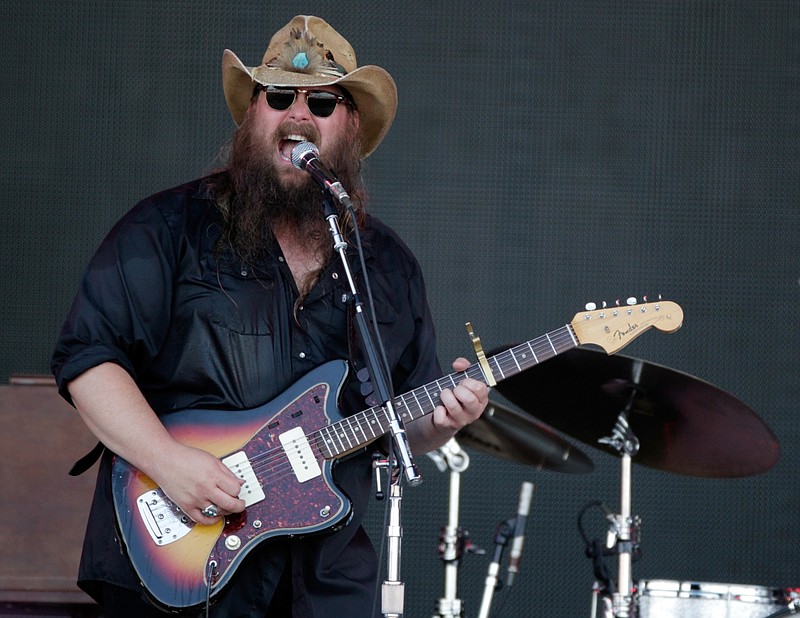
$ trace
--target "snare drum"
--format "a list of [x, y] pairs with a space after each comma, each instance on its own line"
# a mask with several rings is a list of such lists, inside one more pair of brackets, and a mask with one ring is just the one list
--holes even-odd
[[797, 597], [796, 589], [792, 590], [733, 584], [682, 582], [666, 580], [643, 580], [638, 582], [635, 598], [640, 618], [765, 618], [776, 615], [782, 615], [781, 610], [787, 608]]

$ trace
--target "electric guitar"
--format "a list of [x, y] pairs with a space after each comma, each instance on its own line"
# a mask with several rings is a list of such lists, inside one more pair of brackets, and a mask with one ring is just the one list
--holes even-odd
[[[384, 406], [377, 406], [344, 418], [337, 409], [338, 395], [348, 371], [347, 361], [339, 360], [322, 364], [269, 403], [247, 410], [188, 409], [168, 414], [162, 419], [169, 432], [181, 442], [207, 451], [220, 458], [244, 482], [239, 497], [246, 502], [246, 509], [209, 525], [196, 524], [181, 511], [151, 479], [117, 455], [112, 466], [112, 491], [118, 528], [130, 560], [145, 589], [156, 603], [168, 608], [186, 608], [200, 605], [223, 589], [245, 557], [258, 544], [269, 539], [332, 531], [347, 524], [351, 507], [348, 497], [337, 487], [332, 474], [334, 461], [367, 445], [390, 431], [390, 422]], [[468, 376], [491, 385], [579, 345], [595, 344], [611, 355], [651, 327], [671, 333], [682, 325], [683, 311], [675, 302], [662, 301], [631, 306], [615, 307], [577, 313], [570, 324], [476, 363], [463, 372], [453, 373], [396, 398], [395, 408], [405, 424], [431, 413], [439, 403], [441, 390], [455, 387]]]

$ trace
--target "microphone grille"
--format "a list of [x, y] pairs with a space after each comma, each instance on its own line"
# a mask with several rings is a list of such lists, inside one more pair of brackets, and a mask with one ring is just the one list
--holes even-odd
[[305, 156], [310, 153], [315, 157], [319, 155], [319, 151], [315, 144], [307, 141], [298, 143], [292, 150], [291, 157], [292, 164], [298, 169], [305, 170], [306, 164]]

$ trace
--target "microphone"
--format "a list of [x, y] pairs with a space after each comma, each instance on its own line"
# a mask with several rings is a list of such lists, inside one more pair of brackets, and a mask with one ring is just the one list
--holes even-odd
[[514, 578], [519, 571], [519, 566], [523, 548], [525, 533], [525, 529], [534, 487], [533, 483], [527, 481], [522, 483], [520, 490], [519, 502], [516, 516], [511, 549], [510, 551], [506, 585], [510, 587], [513, 583]]
[[307, 171], [318, 184], [336, 198], [341, 203], [346, 207], [351, 207], [350, 199], [348, 194], [335, 175], [326, 168], [319, 159], [319, 151], [315, 144], [306, 141], [298, 143], [292, 150], [291, 157], [292, 164], [298, 169]]

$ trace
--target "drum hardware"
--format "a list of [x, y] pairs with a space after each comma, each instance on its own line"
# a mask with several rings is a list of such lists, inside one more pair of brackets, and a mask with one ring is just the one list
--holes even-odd
[[800, 609], [800, 591], [793, 589], [770, 588], [765, 586], [660, 580], [643, 580], [638, 582], [636, 595], [639, 618], [777, 618], [798, 613]]
[[[693, 376], [652, 363], [616, 354], [612, 355], [584, 348], [576, 348], [560, 354], [498, 384], [496, 390], [527, 413], [568, 436], [617, 456], [618, 452], [613, 444], [597, 442], [616, 422], [620, 411], [630, 405], [626, 420], [639, 443], [635, 460], [637, 464], [676, 474], [707, 478], [738, 478], [767, 472], [780, 458], [780, 444], [773, 432], [756, 413], [742, 402], [718, 388]], [[635, 394], [633, 403], [627, 402]]]
[[490, 400], [483, 414], [477, 420], [461, 429], [456, 436], [461, 444], [497, 458], [532, 467], [536, 470], [547, 470], [570, 474], [584, 474], [593, 472], [594, 465], [591, 459], [550, 427], [526, 413], [517, 411]]
[[786, 607], [768, 616], [767, 618], [780, 618], [782, 617], [800, 613], [800, 593], [794, 592], [790, 592], [790, 596], [793, 596]]
[[[633, 615], [633, 588], [632, 563], [633, 543], [638, 534], [632, 534], [635, 520], [637, 523], [635, 528], [638, 532], [638, 517], [634, 518], [631, 512], [631, 461], [639, 450], [640, 445], [627, 420], [638, 392], [634, 386], [630, 390], [626, 407], [620, 411], [610, 436], [598, 439], [598, 443], [608, 445], [620, 454], [620, 513], [608, 517], [610, 525], [608, 538], [606, 546], [610, 548], [616, 546], [618, 557], [618, 576], [616, 589], [611, 596], [612, 604], [612, 615], [621, 618], [628, 618]], [[633, 364], [633, 386], [640, 381], [643, 364], [640, 360]], [[639, 544], [636, 538], [637, 549]]]
[[[612, 614], [613, 610], [611, 600], [617, 591], [615, 580], [607, 564], [606, 559], [617, 556], [621, 550], [630, 552], [632, 562], [636, 562], [641, 557], [640, 536], [641, 521], [636, 515], [631, 518], [630, 529], [631, 540], [626, 544], [619, 542], [619, 523], [620, 516], [610, 511], [606, 505], [595, 499], [582, 508], [578, 516], [578, 528], [585, 544], [585, 556], [591, 560], [595, 579], [592, 590], [592, 601], [591, 616], [603, 615], [608, 616]], [[605, 540], [598, 538], [590, 540], [585, 530], [584, 517], [591, 507], [601, 510], [608, 527]], [[598, 612], [598, 604], [601, 600], [604, 604], [602, 612]]]
[[468, 531], [463, 530], [459, 524], [460, 483], [462, 473], [469, 467], [469, 455], [461, 449], [456, 439], [452, 438], [444, 445], [438, 449], [427, 454], [442, 472], [450, 469], [449, 482], [449, 497], [448, 524], [441, 530], [438, 549], [440, 557], [444, 564], [445, 575], [444, 594], [439, 600], [434, 618], [461, 618], [463, 614], [463, 602], [457, 597], [458, 571], [464, 552], [483, 554], [485, 551], [471, 544]]
[[[593, 590], [592, 616], [635, 616], [631, 558], [639, 549], [639, 519], [631, 514], [631, 465], [634, 455], [636, 463], [672, 473], [711, 478], [737, 478], [766, 472], [776, 464], [780, 455], [780, 445], [775, 435], [753, 410], [727, 393], [693, 376], [637, 359], [578, 348], [563, 353], [499, 384], [496, 388], [505, 397], [526, 411], [576, 439], [620, 457], [620, 513], [609, 516], [608, 543], [619, 556], [617, 587], [609, 588], [597, 580]], [[609, 426], [614, 426], [611, 435], [604, 437]]]
[[[427, 454], [442, 472], [450, 471], [449, 513], [447, 526], [442, 529], [439, 541], [439, 553], [445, 567], [445, 588], [443, 597], [439, 600], [434, 618], [461, 618], [464, 613], [463, 601], [457, 597], [458, 568], [465, 553], [484, 554], [483, 550], [472, 544], [468, 533], [459, 526], [459, 511], [461, 476], [469, 466], [469, 454], [461, 448], [460, 443], [498, 458], [533, 467], [538, 470], [550, 470], [573, 474], [583, 474], [593, 471], [595, 465], [586, 455], [544, 424], [524, 414], [490, 401], [486, 409], [479, 419], [462, 429], [446, 445]], [[508, 535], [514, 533], [515, 527], [510, 530], [497, 530], [505, 536], [505, 546], [508, 542]], [[520, 552], [522, 548], [518, 540], [515, 552]]]

